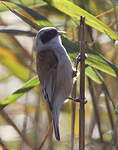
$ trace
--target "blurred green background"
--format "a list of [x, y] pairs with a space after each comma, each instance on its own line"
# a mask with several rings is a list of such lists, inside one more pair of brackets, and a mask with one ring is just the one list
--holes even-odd
[[[0, 150], [57, 150], [62, 149], [79, 150], [79, 105], [71, 101], [66, 101], [62, 108], [60, 116], [60, 128], [61, 140], [60, 142], [56, 141], [53, 132], [50, 112], [41, 92], [40, 85], [40, 81], [38, 80], [35, 65], [35, 51], [33, 51], [33, 42], [37, 31], [43, 27], [48, 26], [54, 26], [60, 30], [64, 30], [68, 33], [62, 38], [63, 43], [73, 62], [73, 67], [75, 64], [77, 55], [79, 54], [79, 37], [80, 29], [79, 31], [80, 16], [85, 16], [87, 26], [86, 39], [88, 43], [86, 65], [86, 98], [88, 102], [85, 106], [85, 116], [86, 120], [85, 125], [85, 150], [118, 150], [118, 91], [117, 93], [118, 85], [118, 39], [118, 0], [52, 0], [0, 0], [0, 111]], [[73, 90], [72, 97], [78, 97], [79, 95], [79, 75]]]

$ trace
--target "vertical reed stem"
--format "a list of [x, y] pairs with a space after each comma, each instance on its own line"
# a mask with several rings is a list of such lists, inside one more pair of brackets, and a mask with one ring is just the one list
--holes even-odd
[[80, 97], [81, 101], [80, 103], [79, 118], [79, 150], [84, 150], [85, 146], [85, 108], [84, 104], [85, 96], [85, 47], [86, 43], [85, 38], [85, 17], [82, 17], [81, 15], [80, 24], [80, 30], [79, 28], [80, 32], [80, 59], [81, 57], [80, 66]]

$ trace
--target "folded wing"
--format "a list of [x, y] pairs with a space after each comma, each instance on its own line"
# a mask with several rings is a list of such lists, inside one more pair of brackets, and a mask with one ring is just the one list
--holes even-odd
[[52, 104], [53, 106], [52, 97], [53, 97], [56, 84], [57, 74], [58, 59], [57, 58], [53, 51], [49, 49], [45, 49], [47, 50], [43, 50], [42, 52], [38, 52], [37, 55], [36, 62], [37, 66], [37, 70], [39, 78], [41, 82], [43, 92], [44, 96], [48, 103], [51, 110], [52, 110]]

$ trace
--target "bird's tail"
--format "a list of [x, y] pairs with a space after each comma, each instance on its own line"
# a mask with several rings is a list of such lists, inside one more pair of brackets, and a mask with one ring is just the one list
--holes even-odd
[[53, 123], [54, 127], [55, 136], [58, 141], [60, 141], [60, 137], [59, 128], [59, 114], [56, 110], [52, 112]]

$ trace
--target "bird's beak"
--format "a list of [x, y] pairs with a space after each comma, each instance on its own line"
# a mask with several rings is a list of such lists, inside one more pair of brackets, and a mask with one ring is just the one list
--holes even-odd
[[58, 35], [66, 34], [66, 32], [64, 31], [58, 31]]

